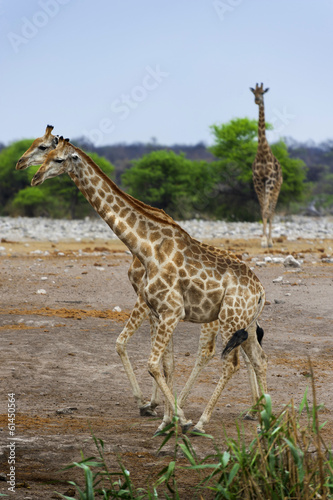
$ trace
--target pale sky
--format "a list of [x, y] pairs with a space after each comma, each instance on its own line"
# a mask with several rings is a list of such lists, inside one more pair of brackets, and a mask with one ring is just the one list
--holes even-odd
[[266, 119], [275, 125], [275, 131], [268, 134], [271, 141], [287, 135], [298, 141], [313, 140], [317, 142], [333, 139], [332, 89], [333, 75], [332, 53], [333, 47], [333, 2], [329, 0], [136, 0], [0, 0], [1, 92], [0, 142], [8, 143], [21, 138], [41, 136], [47, 123], [55, 126], [55, 133], [73, 138], [85, 135], [97, 145], [124, 142], [149, 142], [154, 136], [160, 144], [194, 144], [200, 141], [212, 144], [211, 124], [226, 122], [237, 117], [258, 118], [258, 109], [248, 88], [262, 82], [271, 90], [265, 95]]

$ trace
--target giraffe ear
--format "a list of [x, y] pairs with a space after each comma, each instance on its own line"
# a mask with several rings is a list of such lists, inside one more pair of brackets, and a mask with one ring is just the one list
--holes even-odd
[[56, 145], [58, 144], [59, 140], [59, 136], [55, 136], [53, 140], [53, 144]]
[[253, 92], [251, 93], [255, 93], [255, 89], [251, 87], [250, 86], [250, 90]]
[[263, 93], [265, 93], [269, 91], [269, 88], [266, 88]]

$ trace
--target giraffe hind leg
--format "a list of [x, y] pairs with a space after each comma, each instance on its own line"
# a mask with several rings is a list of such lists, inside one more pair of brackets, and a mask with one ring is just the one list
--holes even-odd
[[185, 385], [181, 392], [177, 403], [182, 409], [194, 384], [203, 368], [207, 365], [210, 360], [214, 355], [215, 351], [216, 337], [218, 333], [219, 327], [218, 321], [214, 321], [214, 322], [206, 324], [201, 324], [201, 331], [199, 343], [198, 353], [195, 362], [195, 364], [189, 377], [187, 380]]

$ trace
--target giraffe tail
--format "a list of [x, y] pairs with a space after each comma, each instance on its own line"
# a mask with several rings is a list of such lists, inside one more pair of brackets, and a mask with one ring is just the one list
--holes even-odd
[[[245, 329], [241, 329], [236, 331], [228, 342], [222, 353], [221, 358], [225, 358], [232, 350], [239, 346], [245, 341], [247, 340], [248, 336], [248, 331]], [[265, 293], [262, 288], [258, 302], [258, 308], [255, 315], [253, 319], [247, 328], [248, 330], [255, 321], [256, 323], [256, 334], [258, 343], [261, 345], [264, 334], [264, 330], [260, 326], [257, 320], [261, 313], [264, 306], [265, 300]]]
[[240, 329], [233, 334], [231, 338], [228, 342], [221, 355], [222, 359], [226, 357], [231, 351], [243, 343], [248, 337], [248, 332], [244, 329]]

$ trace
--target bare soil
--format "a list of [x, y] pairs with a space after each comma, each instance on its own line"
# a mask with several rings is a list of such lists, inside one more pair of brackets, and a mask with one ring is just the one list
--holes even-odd
[[[135, 302], [135, 295], [127, 278], [127, 272], [131, 259], [123, 245], [117, 241], [73, 242], [2, 242], [7, 254], [0, 257], [1, 278], [0, 287], [1, 372], [0, 431], [0, 492], [19, 499], [42, 500], [56, 498], [55, 491], [70, 494], [69, 480], [82, 481], [83, 474], [76, 469], [60, 470], [71, 462], [80, 460], [80, 449], [87, 456], [97, 455], [90, 432], [105, 442], [106, 458], [113, 471], [119, 470], [118, 457], [129, 471], [135, 486], [146, 487], [154, 482], [157, 473], [172, 457], [174, 443], [170, 441], [162, 451], [157, 451], [163, 439], [154, 436], [164, 409], [158, 406], [158, 417], [140, 417], [121, 363], [115, 351], [115, 342]], [[321, 421], [328, 421], [322, 433], [325, 440], [331, 444], [333, 436], [332, 360], [333, 354], [333, 265], [322, 261], [328, 255], [332, 255], [333, 240], [298, 240], [292, 243], [280, 237], [272, 250], [261, 249], [259, 240], [216, 240], [211, 243], [233, 251], [250, 262], [252, 257], [269, 255], [284, 256], [290, 253], [304, 261], [300, 269], [285, 268], [282, 264], [269, 264], [254, 268], [266, 289], [266, 305], [260, 320], [265, 333], [263, 346], [269, 357], [268, 386], [276, 412], [292, 399], [299, 405], [306, 387], [310, 385], [308, 359], [312, 358], [318, 401], [326, 406], [320, 413]], [[222, 450], [224, 445], [223, 427], [231, 435], [236, 435], [235, 423], [251, 404], [250, 392], [244, 364], [224, 391], [206, 428]], [[175, 332], [176, 392], [180, 391], [194, 363], [200, 330], [198, 325], [181, 323]], [[209, 399], [218, 380], [221, 367], [221, 342], [218, 338], [216, 356], [202, 373], [185, 408], [185, 415], [196, 423]], [[128, 349], [139, 382], [147, 399], [150, 395], [152, 382], [147, 370], [150, 340], [149, 325], [147, 320], [130, 341]], [[15, 455], [16, 493], [9, 492], [5, 476], [9, 471], [8, 456], [10, 439], [8, 425], [7, 402], [9, 393], [15, 393], [16, 408]], [[198, 479], [193, 473], [184, 471], [179, 479], [181, 498], [194, 498], [191, 487]], [[201, 458], [213, 451], [213, 442], [204, 438], [192, 438], [195, 450]], [[243, 421], [246, 436], [251, 437], [257, 422]], [[283, 276], [283, 282], [272, 283], [279, 276]], [[60, 413], [65, 408], [71, 408], [71, 413]], [[121, 312], [112, 311], [115, 306], [120, 306]], [[43, 288], [47, 294], [36, 293]]]

